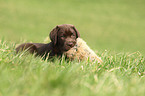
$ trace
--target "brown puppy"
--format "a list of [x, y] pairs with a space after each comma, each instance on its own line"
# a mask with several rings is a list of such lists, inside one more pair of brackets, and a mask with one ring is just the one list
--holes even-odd
[[47, 44], [39, 43], [26, 43], [19, 45], [16, 49], [17, 54], [19, 51], [28, 50], [31, 54], [36, 53], [36, 56], [39, 56], [44, 57], [45, 60], [47, 56], [51, 57], [56, 56], [62, 56], [63, 53], [67, 51], [71, 48], [75, 46], [76, 42], [76, 39], [81, 36], [80, 35], [76, 28], [72, 25], [68, 24], [62, 24], [64, 25], [59, 25], [57, 26], [51, 31], [49, 37], [50, 35], [51, 42]]

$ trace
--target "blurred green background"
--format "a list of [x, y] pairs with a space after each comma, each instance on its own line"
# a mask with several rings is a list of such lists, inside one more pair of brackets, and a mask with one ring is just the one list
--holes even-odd
[[145, 0], [0, 0], [0, 39], [4, 38], [7, 41], [18, 43], [23, 43], [24, 41], [29, 42], [43, 42], [45, 38], [49, 35], [49, 33], [56, 25], [63, 24], [71, 24], [75, 25], [79, 32], [80, 32], [81, 36], [93, 50], [97, 50], [102, 52], [105, 50], [109, 50], [117, 52], [129, 52], [133, 53], [134, 52], [139, 51], [145, 56], [145, 13]]

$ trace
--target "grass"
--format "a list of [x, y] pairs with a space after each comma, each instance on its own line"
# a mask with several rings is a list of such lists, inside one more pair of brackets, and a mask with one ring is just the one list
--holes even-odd
[[94, 96], [98, 95], [103, 96], [110, 96], [114, 95], [119, 96], [144, 96], [145, 94], [144, 89], [145, 91], [145, 75], [144, 71], [145, 67], [145, 61], [143, 56], [139, 52], [131, 53], [133, 54], [127, 53], [120, 53], [112, 54], [108, 51], [105, 51], [101, 54], [100, 54], [104, 62], [101, 64], [93, 63], [84, 61], [80, 62], [72, 61], [74, 62], [67, 62], [63, 60], [57, 60], [57, 58], [54, 62], [44, 61], [38, 57], [36, 58], [32, 55], [25, 55], [24, 53], [20, 54], [15, 54], [14, 50], [15, 44], [10, 43], [1, 41], [0, 46], [1, 48], [0, 53], [0, 78], [1, 76], [0, 85], [0, 96], [56, 96]]
[[[145, 44], [144, 31], [145, 25], [145, 11], [144, 13], [145, 5], [144, 7], [145, 1], [143, 0], [75, 0], [30, 0], [0, 0], [0, 96], [69, 96], [94, 96], [98, 95], [103, 96], [144, 96], [145, 84], [145, 59], [144, 61], [145, 51], [144, 52]], [[19, 54], [15, 54], [14, 50], [16, 45], [20, 43], [27, 42], [44, 42], [44, 39], [48, 36], [50, 31], [58, 24], [66, 24], [64, 23], [74, 24], [81, 34], [81, 36], [93, 50], [97, 50], [97, 54], [102, 57], [103, 63], [101, 64], [94, 63], [82, 61], [83, 62], [67, 62], [63, 60], [59, 60], [57, 59], [53, 62], [48, 61], [44, 61], [38, 57], [36, 58], [32, 55]]]
[[5, 39], [13, 42], [20, 43], [25, 41], [30, 42], [42, 42], [49, 34], [49, 33], [56, 25], [68, 23], [69, 24], [74, 24], [80, 33], [82, 38], [87, 42], [89, 46], [95, 50], [103, 51], [107, 49], [108, 50], [119, 52], [123, 51], [128, 52], [133, 52], [140, 51], [144, 56], [145, 54], [144, 50], [145, 46], [144, 32], [145, 24], [145, 13], [143, 9], [145, 9], [144, 5], [145, 1], [143, 0], [105, 0], [60, 0], [62, 1], [54, 0], [45, 0], [41, 1], [37, 0], [10, 0], [0, 0], [0, 31], [1, 33], [0, 38], [5, 37]]

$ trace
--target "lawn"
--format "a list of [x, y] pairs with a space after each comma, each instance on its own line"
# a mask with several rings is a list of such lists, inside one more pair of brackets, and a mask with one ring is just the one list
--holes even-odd
[[[0, 79], [0, 96], [94, 96], [98, 95], [103, 96], [137, 96], [139, 95], [144, 96], [145, 84], [145, 70], [145, 63], [144, 59], [145, 53], [145, 38], [144, 34], [145, 22], [145, 11], [144, 13], [145, 5], [144, 7], [145, 1], [143, 0], [40, 0], [0, 0]], [[45, 38], [49, 36], [49, 32], [58, 24], [72, 24], [76, 26], [82, 37], [93, 50], [101, 57], [104, 62], [100, 64], [82, 61], [83, 62], [65, 62], [62, 57], [62, 61], [57, 59], [53, 62], [41, 60], [39, 57], [35, 58], [31, 55], [19, 54], [15, 54], [14, 50], [16, 45], [25, 42], [44, 42]]]

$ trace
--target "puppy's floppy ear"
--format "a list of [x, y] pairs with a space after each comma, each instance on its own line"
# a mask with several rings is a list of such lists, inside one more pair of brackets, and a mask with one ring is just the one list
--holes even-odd
[[74, 29], [76, 33], [76, 38], [80, 37], [80, 33], [79, 32], [75, 27], [76, 26], [72, 26], [73, 30]]
[[49, 35], [51, 40], [52, 41], [55, 46], [57, 42], [57, 36], [59, 29], [59, 27], [57, 25], [50, 33]]

